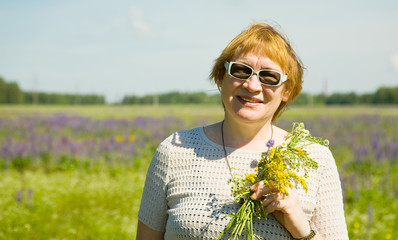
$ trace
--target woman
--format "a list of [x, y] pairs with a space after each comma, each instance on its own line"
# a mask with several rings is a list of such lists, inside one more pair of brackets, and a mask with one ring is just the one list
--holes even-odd
[[[231, 196], [231, 184], [229, 180], [234, 173], [249, 173], [254, 172], [262, 152], [266, 151], [266, 143], [270, 138], [279, 146], [288, 132], [273, 125], [272, 121], [276, 119], [289, 101], [293, 100], [299, 93], [302, 87], [303, 65], [286, 39], [272, 27], [264, 23], [254, 22], [251, 26], [232, 40], [216, 61], [210, 76], [219, 88], [225, 113], [224, 121], [211, 125], [174, 133], [160, 144], [153, 158], [148, 171], [140, 208], [137, 239], [216, 239], [231, 219], [226, 214], [236, 213], [240, 206], [236, 204]], [[319, 165], [318, 169], [310, 171], [307, 180], [308, 192], [298, 188], [290, 189], [288, 196], [273, 191], [260, 182], [253, 186], [253, 198], [261, 199], [269, 214], [267, 219], [253, 219], [254, 234], [263, 239], [348, 239], [344, 216], [340, 181], [333, 157], [327, 148], [314, 144], [306, 149]]]

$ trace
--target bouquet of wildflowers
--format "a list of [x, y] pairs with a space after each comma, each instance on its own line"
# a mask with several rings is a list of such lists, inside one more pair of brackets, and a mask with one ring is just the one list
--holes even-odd
[[[287, 188], [293, 188], [294, 184], [300, 186], [306, 191], [308, 190], [305, 179], [308, 175], [309, 168], [316, 169], [319, 165], [309, 157], [307, 152], [302, 148], [310, 144], [317, 143], [328, 146], [329, 142], [320, 138], [311, 136], [308, 130], [305, 129], [303, 123], [293, 123], [292, 131], [286, 137], [284, 142], [274, 148], [272, 140], [267, 143], [268, 151], [263, 153], [261, 159], [256, 168], [256, 172], [244, 175], [246, 176], [237, 176], [231, 180], [233, 184], [232, 191], [232, 195], [238, 203], [244, 202], [236, 214], [228, 214], [232, 218], [222, 233], [216, 238], [218, 239], [224, 234], [226, 230], [231, 229], [231, 233], [229, 239], [235, 239], [242, 234], [244, 229], [246, 233], [246, 238], [251, 240], [254, 238], [259, 239], [253, 232], [253, 217], [262, 218], [267, 218], [267, 212], [260, 199], [252, 199], [250, 196], [252, 195], [251, 186], [263, 180], [266, 187], [278, 192], [288, 195]], [[303, 170], [304, 174], [302, 176], [298, 175], [299, 170]]]

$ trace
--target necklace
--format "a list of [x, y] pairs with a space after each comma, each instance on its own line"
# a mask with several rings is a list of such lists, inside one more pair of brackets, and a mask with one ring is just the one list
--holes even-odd
[[[231, 179], [233, 178], [232, 169], [229, 162], [227, 153], [225, 145], [224, 134], [223, 125], [224, 127], [224, 119], [221, 124], [221, 133], [223, 149], [224, 152], [225, 160], [227, 164], [231, 177]], [[266, 146], [269, 148], [273, 146], [275, 142], [273, 138], [273, 128], [271, 123], [271, 136], [269, 140], [267, 141]]]

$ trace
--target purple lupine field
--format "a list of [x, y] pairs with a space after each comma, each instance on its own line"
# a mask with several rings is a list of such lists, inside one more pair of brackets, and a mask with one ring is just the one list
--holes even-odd
[[139, 117], [132, 119], [96, 119], [78, 116], [70, 116], [62, 114], [58, 114], [51, 116], [37, 116], [23, 117], [14, 119], [0, 118], [0, 147], [1, 165], [5, 171], [13, 164], [14, 159], [26, 159], [33, 166], [51, 162], [56, 167], [60, 167], [60, 165], [74, 162], [79, 165], [79, 161], [90, 162], [94, 165], [105, 161], [110, 163], [114, 161], [118, 163], [132, 164], [136, 164], [136, 161], [141, 161], [140, 157], [148, 156], [149, 151], [153, 151], [157, 144], [166, 137], [173, 131], [184, 126], [184, 122], [180, 119], [169, 117], [159, 118], [143, 117]]

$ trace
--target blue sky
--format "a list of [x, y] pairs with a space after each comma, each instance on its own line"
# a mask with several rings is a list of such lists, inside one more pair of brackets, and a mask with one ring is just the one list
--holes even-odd
[[398, 1], [393, 0], [365, 1], [335, 0], [328, 3], [313, 0], [303, 1], [226, 0], [174, 1], [134, 0], [71, 0], [67, 1], [45, 0], [25, 0], [13, 1], [0, 1], [0, 76], [9, 81], [17, 81], [23, 90], [75, 93], [92, 93], [105, 95], [109, 102], [120, 101], [124, 95], [133, 94], [140, 95], [173, 91], [204, 91], [215, 94], [217, 88], [209, 82], [208, 75], [214, 60], [230, 40], [250, 24], [252, 20], [265, 21], [280, 24], [307, 68], [304, 80], [304, 91], [309, 93], [334, 92], [372, 92], [381, 86], [398, 86]]

